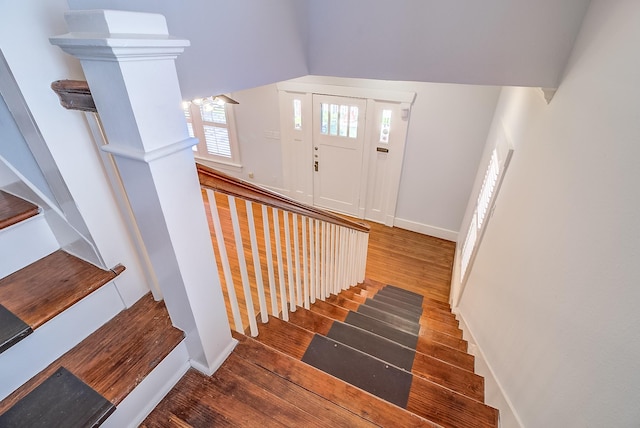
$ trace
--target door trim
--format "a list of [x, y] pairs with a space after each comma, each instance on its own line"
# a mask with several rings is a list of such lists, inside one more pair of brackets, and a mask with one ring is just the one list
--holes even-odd
[[[416, 96], [416, 92], [368, 88], [287, 81], [276, 84], [279, 93], [282, 153], [283, 175], [284, 185], [288, 196], [305, 203], [313, 204], [313, 178], [311, 174], [313, 158], [312, 151], [313, 140], [312, 135], [312, 126], [303, 126], [302, 132], [293, 131], [290, 118], [293, 117], [292, 101], [295, 97], [303, 100], [303, 124], [313, 124], [313, 111], [311, 99], [314, 94], [365, 99], [367, 103], [367, 115], [366, 119], [363, 165], [361, 173], [361, 196], [358, 208], [359, 218], [365, 219], [368, 178], [370, 163], [368, 154], [372, 148], [373, 128], [375, 124], [369, 116], [373, 110], [372, 106], [377, 102], [399, 103], [402, 113], [404, 138], [395, 150], [400, 154], [400, 158], [385, 190], [387, 194], [386, 215], [383, 223], [388, 226], [393, 226], [395, 219], [396, 204], [399, 191], [401, 173], [411, 108]], [[302, 143], [306, 148], [302, 150], [294, 145]], [[303, 151], [305, 156], [300, 156]], [[306, 169], [301, 171], [301, 167]]]

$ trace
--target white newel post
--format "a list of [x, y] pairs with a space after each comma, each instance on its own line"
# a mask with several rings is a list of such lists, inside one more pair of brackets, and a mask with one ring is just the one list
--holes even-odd
[[51, 43], [80, 59], [109, 143], [104, 149], [114, 156], [173, 323], [185, 332], [192, 366], [210, 375], [231, 352], [236, 342], [231, 336], [194, 161], [192, 147], [197, 141], [189, 137], [181, 105], [181, 97], [174, 61], [190, 42], [170, 37], [163, 15], [106, 10], [72, 11], [65, 15], [70, 33], [50, 39]]

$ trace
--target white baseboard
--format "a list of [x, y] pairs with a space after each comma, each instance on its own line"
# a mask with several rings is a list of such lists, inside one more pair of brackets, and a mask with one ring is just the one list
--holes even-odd
[[456, 242], [458, 238], [458, 231], [449, 230], [412, 221], [403, 219], [396, 217], [394, 220], [394, 226], [400, 228], [423, 234], [451, 241]]
[[211, 364], [211, 367], [207, 367], [203, 365], [192, 359], [190, 361], [191, 366], [195, 369], [208, 376], [211, 376], [224, 362], [231, 354], [235, 348], [238, 343], [237, 340], [232, 338], [228, 344], [216, 358]]
[[485, 403], [499, 410], [499, 428], [523, 428], [524, 426], [507, 395], [506, 395], [491, 366], [487, 360], [481, 348], [476, 341], [474, 336], [458, 307], [452, 310], [456, 316], [460, 323], [460, 328], [463, 332], [463, 337], [469, 344], [469, 353], [475, 356], [475, 373], [483, 377], [485, 382]]

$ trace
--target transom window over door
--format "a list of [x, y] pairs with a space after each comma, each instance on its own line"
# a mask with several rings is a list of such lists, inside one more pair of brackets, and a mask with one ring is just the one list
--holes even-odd
[[229, 104], [220, 103], [207, 99], [198, 99], [182, 103], [190, 136], [198, 138], [199, 142], [193, 149], [196, 157], [217, 162], [239, 166], [240, 161], [233, 117], [233, 111]]

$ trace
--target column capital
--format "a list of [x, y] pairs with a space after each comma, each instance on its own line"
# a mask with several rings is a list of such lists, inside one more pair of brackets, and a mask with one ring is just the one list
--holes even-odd
[[175, 59], [190, 44], [189, 40], [176, 38], [169, 35], [164, 16], [156, 14], [109, 10], [82, 10], [66, 12], [65, 17], [70, 33], [50, 38], [51, 43], [58, 46], [66, 52], [82, 60], [127, 61], [158, 59]]

